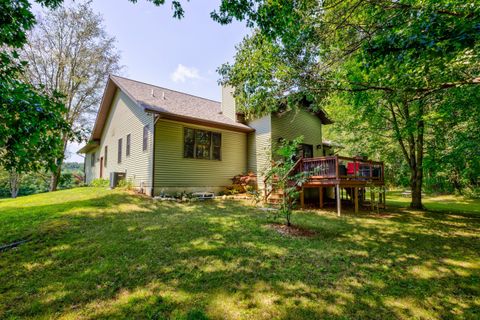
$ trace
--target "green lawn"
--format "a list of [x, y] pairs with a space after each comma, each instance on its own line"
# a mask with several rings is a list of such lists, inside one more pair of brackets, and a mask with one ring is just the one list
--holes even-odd
[[[452, 195], [444, 195], [440, 196], [423, 196], [423, 202], [425, 206], [428, 210], [434, 211], [451, 212], [449, 213], [460, 212], [465, 212], [476, 213], [480, 218], [480, 200], [465, 199], [464, 197]], [[400, 207], [407, 207], [411, 201], [410, 197], [404, 197], [401, 195], [401, 191], [397, 192], [389, 192], [387, 195], [387, 203], [389, 206]]]
[[[451, 200], [446, 206], [449, 212], [412, 212], [397, 208], [378, 216], [366, 213], [337, 218], [333, 212], [298, 212], [292, 216], [295, 224], [317, 232], [313, 238], [289, 238], [268, 227], [271, 217], [243, 203], [217, 201], [189, 204], [158, 202], [125, 193], [92, 188], [84, 188], [0, 201], [0, 245], [28, 237], [32, 241], [0, 254], [0, 319], [40, 318], [83, 319], [151, 318], [156, 319], [412, 319], [480, 319], [480, 224], [479, 203]], [[432, 208], [441, 209], [440, 204], [428, 201]], [[404, 199], [391, 198], [398, 205]]]

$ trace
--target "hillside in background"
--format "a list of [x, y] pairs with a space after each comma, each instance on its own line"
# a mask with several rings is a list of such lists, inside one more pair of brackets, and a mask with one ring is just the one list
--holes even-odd
[[[27, 174], [22, 177], [20, 188], [19, 196], [29, 195], [49, 191], [50, 174], [43, 172]], [[67, 189], [78, 186], [83, 185], [84, 168], [84, 164], [77, 162], [66, 162], [62, 168], [62, 174], [59, 186], [62, 189]], [[0, 198], [9, 198], [10, 196], [8, 173], [4, 170], [0, 168]]]

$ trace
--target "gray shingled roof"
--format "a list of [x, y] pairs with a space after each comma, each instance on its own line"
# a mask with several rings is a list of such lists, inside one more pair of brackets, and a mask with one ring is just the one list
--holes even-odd
[[234, 121], [221, 113], [221, 103], [216, 101], [211, 100], [172, 90], [156, 86], [117, 76], [111, 76], [111, 78], [117, 85], [123, 91], [140, 106], [146, 110], [151, 112], [180, 117], [220, 124], [246, 130], [252, 129], [248, 126]]

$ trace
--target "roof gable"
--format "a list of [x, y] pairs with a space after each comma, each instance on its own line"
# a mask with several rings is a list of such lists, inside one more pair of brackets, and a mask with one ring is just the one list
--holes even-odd
[[318, 117], [323, 125], [333, 124], [333, 121], [329, 117], [327, 113], [322, 109], [314, 106], [314, 102], [309, 99], [304, 93], [300, 92], [298, 93], [292, 94], [283, 98], [279, 100], [279, 110], [275, 113], [280, 114], [291, 111], [292, 107], [288, 104], [294, 101], [295, 107], [293, 108], [301, 108], [314, 115]]

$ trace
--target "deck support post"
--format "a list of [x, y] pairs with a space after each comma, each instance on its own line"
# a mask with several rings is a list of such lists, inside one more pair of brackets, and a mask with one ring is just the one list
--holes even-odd
[[382, 189], [383, 197], [382, 201], [383, 199], [383, 209], [386, 209], [386, 191], [384, 186]]
[[304, 196], [304, 188], [303, 186], [300, 194], [301, 208], [303, 210], [305, 209]]
[[338, 183], [336, 186], [336, 192], [337, 208], [337, 214], [340, 218], [341, 214], [341, 205], [340, 190], [340, 186]]
[[375, 207], [375, 202], [376, 196], [375, 192], [373, 192], [371, 193], [372, 199], [372, 211], [374, 211]]
[[319, 197], [320, 205], [320, 209], [323, 209], [323, 187], [319, 187]]
[[373, 204], [373, 200], [375, 196], [374, 195], [374, 191], [373, 193], [372, 188], [368, 188], [370, 189], [370, 205], [372, 209], [372, 211], [375, 209]]
[[355, 213], [358, 213], [359, 211], [359, 207], [358, 190], [359, 188], [358, 187], [354, 187], [354, 201], [355, 209]]

